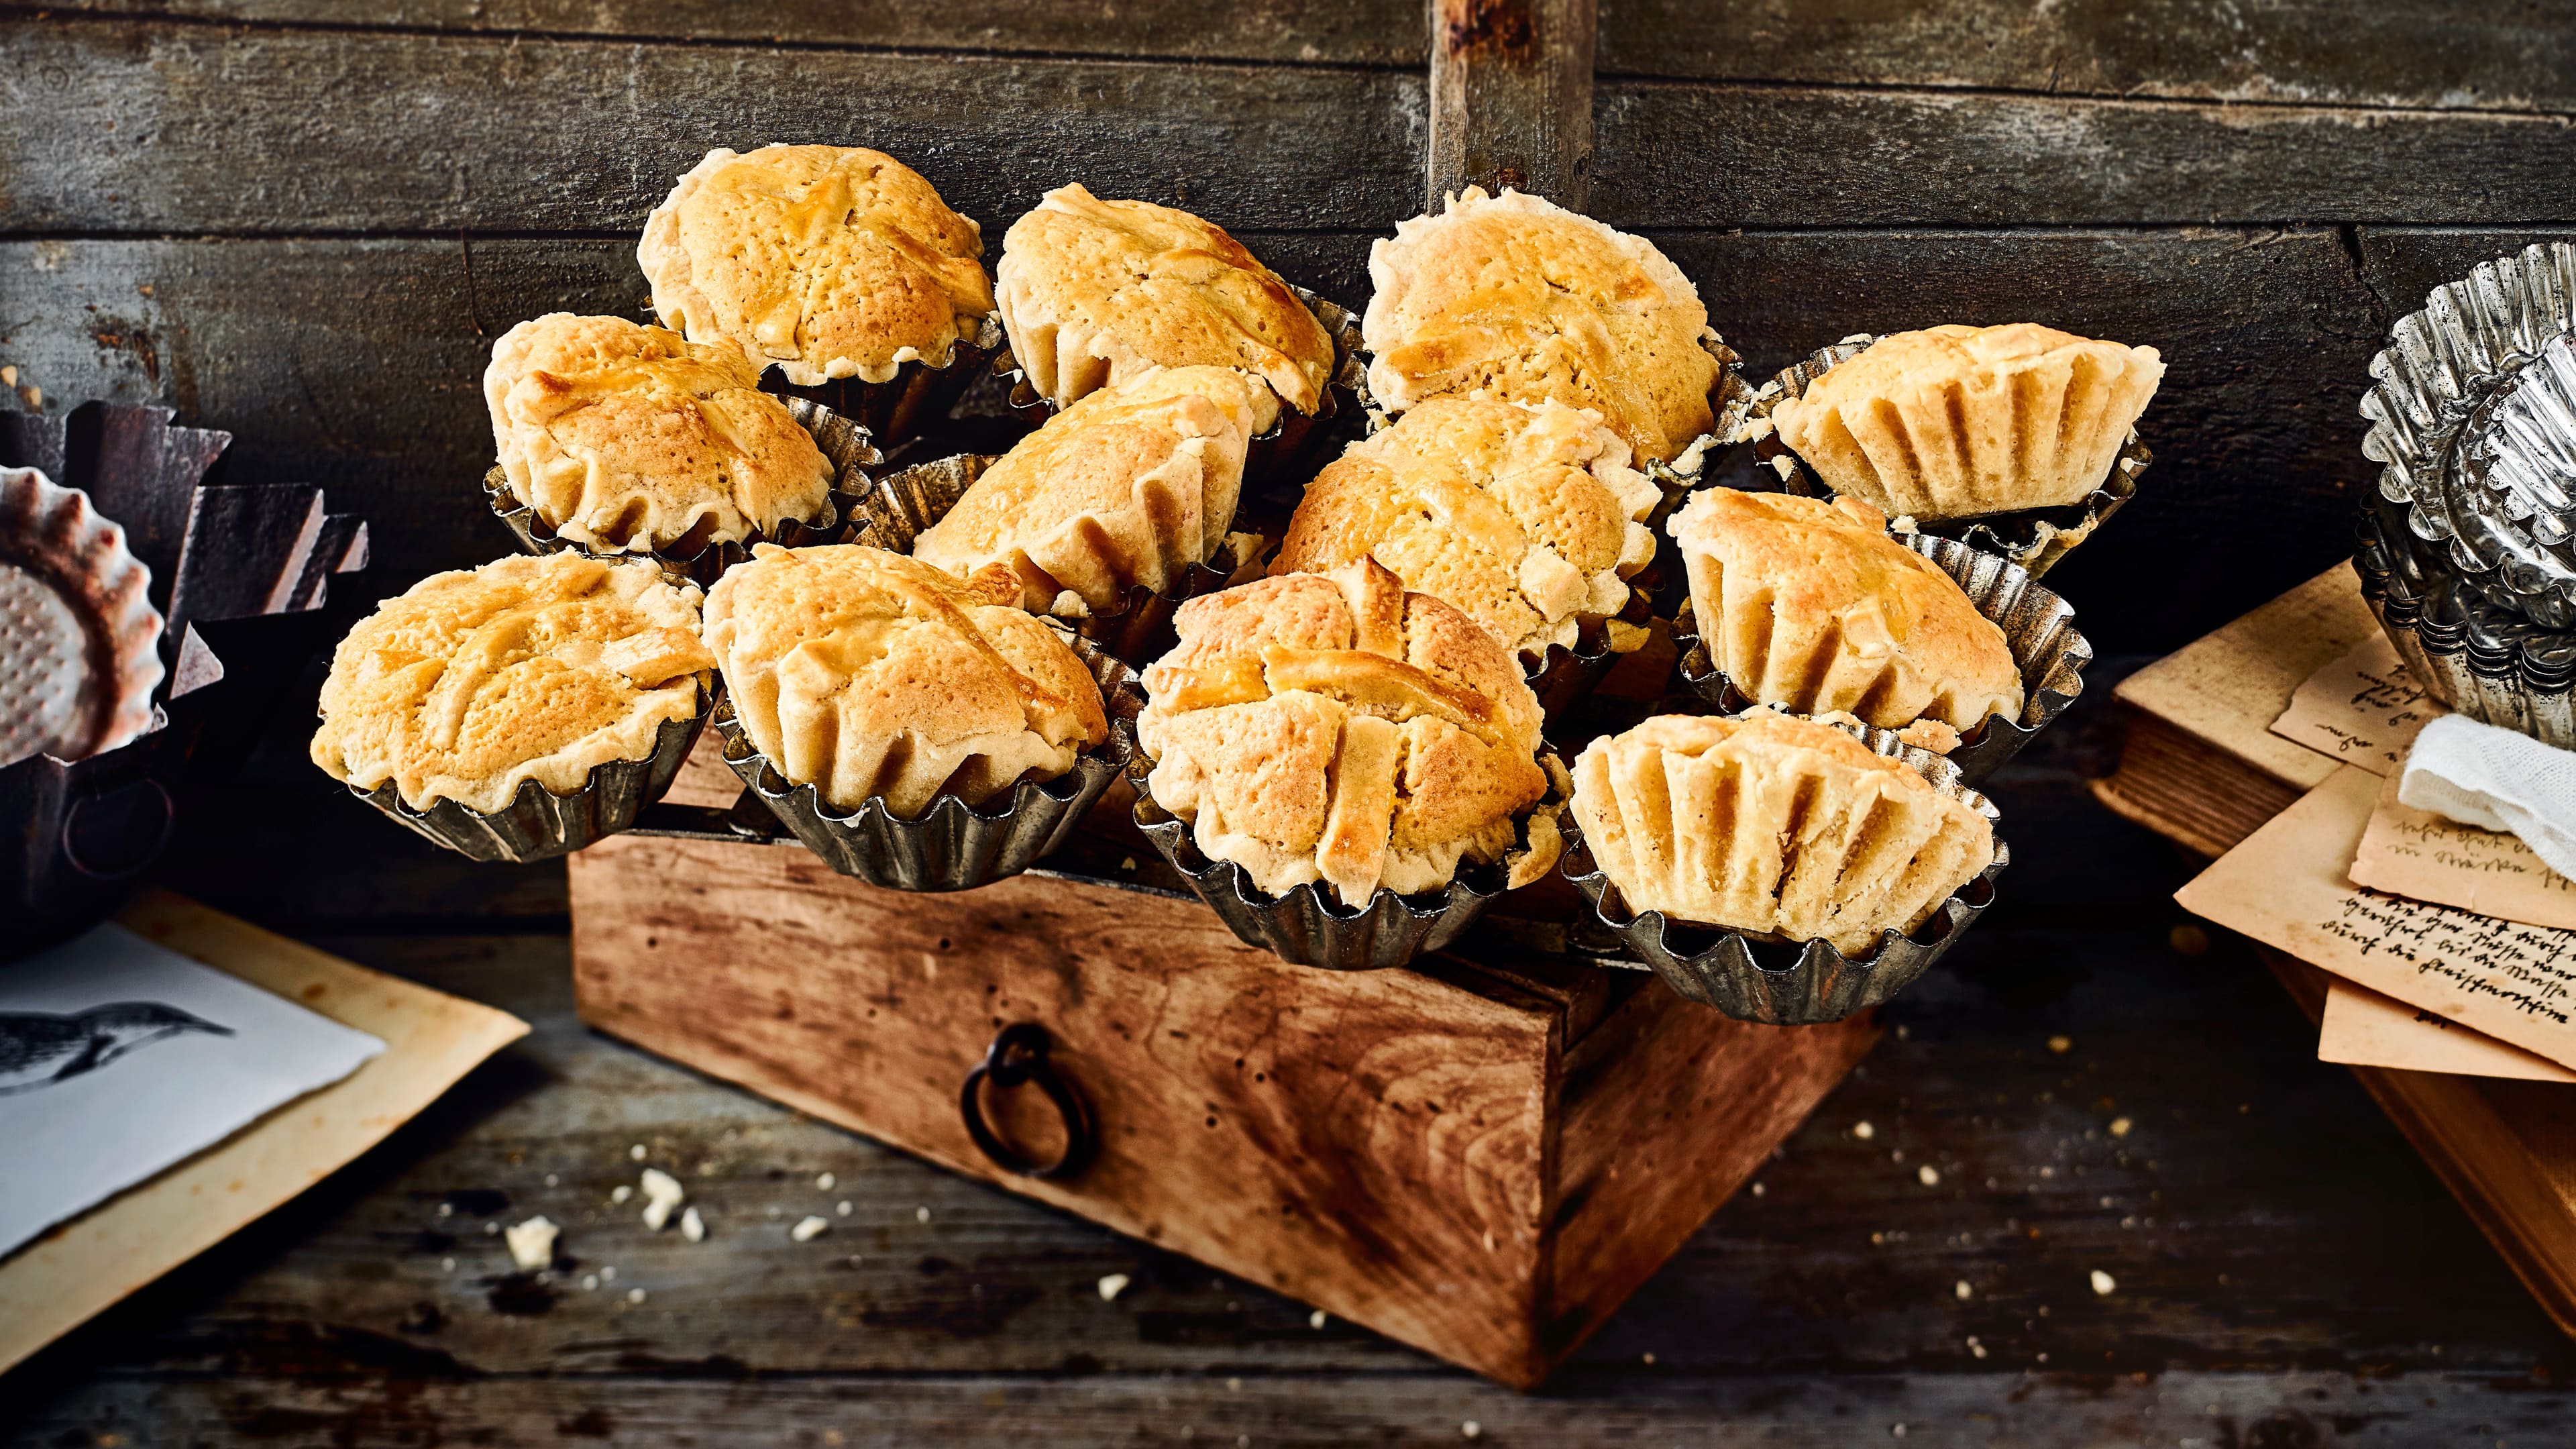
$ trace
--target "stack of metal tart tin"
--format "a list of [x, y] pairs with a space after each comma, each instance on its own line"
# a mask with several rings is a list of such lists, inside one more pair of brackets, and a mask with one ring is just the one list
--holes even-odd
[[2576, 246], [2547, 242], [2480, 265], [2467, 277], [2432, 290], [2425, 307], [2400, 321], [2369, 369], [2376, 380], [2359, 405], [2370, 424], [2363, 451], [2382, 466], [2376, 488], [2364, 499], [2356, 560], [2365, 598], [2408, 666], [2437, 700], [2460, 713], [2567, 748], [2576, 743], [2576, 419]]

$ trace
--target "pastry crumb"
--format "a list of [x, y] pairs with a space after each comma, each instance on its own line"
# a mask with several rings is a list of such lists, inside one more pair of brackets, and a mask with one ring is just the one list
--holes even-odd
[[1123, 1274], [1108, 1274], [1098, 1280], [1096, 1287], [1103, 1302], [1113, 1302], [1130, 1284], [1130, 1276]]
[[698, 1209], [693, 1205], [683, 1211], [680, 1221], [680, 1231], [685, 1240], [692, 1243], [702, 1242], [706, 1235], [706, 1228]]
[[560, 1228], [546, 1217], [539, 1215], [507, 1229], [504, 1235], [506, 1244], [514, 1262], [521, 1271], [532, 1271], [546, 1267], [551, 1263]]
[[790, 1239], [797, 1242], [807, 1242], [830, 1230], [831, 1224], [826, 1218], [809, 1215], [802, 1219], [789, 1230]]
[[640, 1185], [647, 1202], [641, 1217], [650, 1230], [659, 1232], [668, 1224], [673, 1213], [685, 1199], [685, 1189], [677, 1179], [657, 1168], [647, 1168], [642, 1175]]

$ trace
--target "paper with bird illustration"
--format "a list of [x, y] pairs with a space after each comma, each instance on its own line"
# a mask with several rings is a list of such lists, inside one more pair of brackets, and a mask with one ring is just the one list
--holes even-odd
[[107, 923], [80, 938], [0, 970], [0, 1226], [0, 1255], [6, 1255], [44, 1230], [216, 1143], [289, 1101], [342, 1079], [384, 1050], [385, 1043], [162, 947], [119, 925]]

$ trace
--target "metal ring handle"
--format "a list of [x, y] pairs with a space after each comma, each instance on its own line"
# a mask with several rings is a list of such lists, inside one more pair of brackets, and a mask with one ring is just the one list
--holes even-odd
[[[1044, 1180], [1061, 1180], [1078, 1174], [1090, 1161], [1098, 1145], [1089, 1109], [1081, 1094], [1049, 1063], [1049, 1039], [1044, 1028], [1034, 1023], [1018, 1023], [1005, 1027], [995, 1038], [983, 1060], [967, 1074], [961, 1092], [961, 1110], [968, 1133], [978, 1148], [999, 1167], [1014, 1174]], [[1055, 1163], [1040, 1165], [1003, 1141], [984, 1118], [979, 1092], [987, 1080], [999, 1088], [1035, 1084], [1054, 1105], [1066, 1129], [1066, 1145]]]
[[[130, 878], [149, 868], [167, 846], [175, 829], [176, 809], [170, 793], [156, 780], [145, 776], [102, 794], [83, 794], [67, 809], [60, 831], [60, 844], [64, 860], [80, 875], [109, 883]], [[75, 837], [87, 811], [108, 801], [123, 799], [146, 791], [157, 814], [150, 845], [123, 863], [94, 863], [83, 859]]]

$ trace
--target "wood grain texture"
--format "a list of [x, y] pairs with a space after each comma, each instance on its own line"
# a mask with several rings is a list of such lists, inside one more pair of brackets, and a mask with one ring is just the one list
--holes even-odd
[[[979, 1177], [1190, 1255], [1503, 1378], [1529, 1384], [1544, 1371], [1532, 1341], [1536, 1264], [1547, 1217], [1556, 1004], [1512, 992], [1480, 995], [1416, 972], [1320, 973], [1289, 970], [1239, 941], [1198, 902], [1026, 877], [956, 896], [916, 897], [847, 883], [800, 849], [619, 838], [571, 861], [575, 982], [585, 1020], [617, 1036]], [[999, 1029], [1020, 1020], [1042, 1024], [1056, 1043], [1052, 1059], [1092, 1102], [1102, 1137], [1098, 1160], [1066, 1183], [1004, 1174], [972, 1144], [960, 1118], [957, 1090]]]
[[2554, 111], [2576, 102], [2576, 49], [2560, 17], [2548, 8], [2446, 0], [2395, 6], [2318, 6], [2291, 0], [2251, 0], [2218, 8], [2193, 0], [2069, 0], [2040, 6], [2012, 0], [1820, 0], [1602, 0], [1601, 68], [1610, 73], [1722, 80], [2002, 89], [2060, 93], [2304, 104]]
[[1994, 93], [1689, 84], [1604, 78], [1598, 88], [1594, 211], [1613, 225], [1869, 226], [1915, 223], [2193, 225], [2236, 222], [2562, 222], [2576, 216], [2576, 181], [2556, 162], [2569, 133], [2558, 115], [2175, 105], [2163, 102]]
[[933, 49], [1419, 67], [1425, 50], [1420, 10], [1359, 0], [1250, 0], [1215, 8], [1182, 0], [1060, 0], [1036, 7], [999, 0], [881, 0], [858, 6], [823, 0], [779, 0], [757, 6], [691, 4], [681, 0], [340, 0], [74, 0], [68, 4], [5, 8], [245, 24], [415, 29], [468, 34], [537, 35], [768, 42], [812, 47]]
[[1002, 229], [1057, 184], [1080, 179], [1106, 197], [1142, 197], [1198, 209], [1232, 229], [1386, 226], [1419, 208], [1424, 86], [1414, 74], [1276, 66], [1168, 65], [791, 50], [762, 46], [646, 46], [599, 41], [12, 18], [0, 19], [0, 95], [14, 119], [0, 134], [0, 231], [180, 233], [632, 231], [708, 148], [794, 140], [883, 145], [920, 171], [998, 247]]
[[[1505, 961], [1493, 972], [1448, 955], [1399, 971], [1336, 973], [1287, 968], [1240, 943], [1193, 899], [1028, 876], [957, 896], [908, 896], [840, 880], [800, 849], [627, 838], [609, 841], [570, 860], [575, 985], [583, 1018], [595, 1027], [823, 1118], [1244, 1277], [1517, 1386], [1536, 1385], [1686, 1239], [1872, 1044], [1867, 1022], [1809, 1031], [1747, 1029], [1687, 1006], [1650, 983], [1592, 1031], [1600, 969]], [[1025, 1021], [1047, 1030], [1055, 1064], [1090, 1102], [1101, 1135], [1098, 1157], [1075, 1177], [1040, 1181], [1002, 1171], [975, 1146], [960, 1120], [958, 1089], [1003, 1026]], [[984, 1096], [995, 1110], [1018, 1102], [1031, 1156], [1051, 1160], [1062, 1136], [1032, 1092]]]
[[1587, 207], [1592, 166], [1594, 49], [1597, 26], [1594, 0], [1431, 0], [1427, 210], [1438, 211], [1445, 196], [1472, 184], [1495, 194], [1508, 187], [1536, 193], [1576, 211]]

